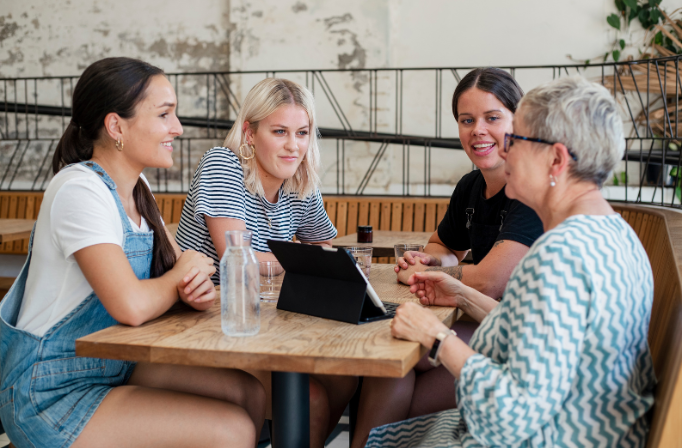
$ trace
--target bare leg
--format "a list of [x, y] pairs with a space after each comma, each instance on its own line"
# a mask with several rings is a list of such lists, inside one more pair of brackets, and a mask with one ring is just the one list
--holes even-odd
[[417, 376], [415, 382], [414, 391], [410, 408], [407, 418], [430, 414], [454, 408], [456, 407], [455, 378], [449, 371], [442, 366], [436, 368], [423, 373]]
[[[415, 367], [417, 374], [408, 418], [429, 414], [455, 408], [456, 406], [456, 396], [454, 384], [454, 377], [442, 365], [434, 369], [428, 362], [427, 357], [423, 357]], [[452, 327], [463, 341], [468, 343], [479, 324], [476, 322], [460, 321], [455, 323]]]
[[127, 385], [136, 385], [170, 390], [203, 396], [229, 402], [245, 409], [251, 418], [258, 431], [262, 428], [265, 417], [265, 392], [258, 379], [241, 370], [161, 364], [138, 363]]
[[[318, 446], [322, 447], [327, 437], [331, 434], [339, 420], [346, 406], [352, 397], [356, 390], [358, 385], [358, 377], [327, 375], [312, 375], [311, 382], [315, 380], [321, 385], [325, 393], [328, 411], [327, 422], [321, 421], [326, 429], [320, 432], [325, 435]], [[311, 410], [311, 425], [314, 417]], [[312, 442], [313, 440], [311, 436], [311, 445], [315, 446]]]
[[184, 447], [188, 446], [219, 447], [230, 446], [253, 447], [263, 420], [265, 394], [260, 384], [251, 376], [239, 371], [196, 367], [144, 364], [138, 364], [127, 386], [116, 387], [105, 398], [74, 444], [74, 448], [97, 446], [103, 448], [124, 446], [131, 447]]
[[382, 378], [364, 377], [356, 425], [351, 448], [360, 448], [364, 446], [372, 428], [386, 424], [403, 420], [407, 418], [414, 388], [415, 373], [413, 369], [403, 378], [398, 379], [390, 378]]
[[[356, 390], [358, 381], [356, 377], [321, 375], [310, 375], [310, 434], [311, 447], [322, 447], [326, 439], [333, 430], [348, 402]], [[267, 397], [266, 416], [271, 418], [272, 414], [271, 372], [265, 371], [248, 371], [261, 381], [265, 389]]]

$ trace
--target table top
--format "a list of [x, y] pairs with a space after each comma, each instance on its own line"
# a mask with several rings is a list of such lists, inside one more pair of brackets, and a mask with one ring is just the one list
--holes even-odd
[[8, 219], [2, 218], [0, 221], [0, 243], [29, 238], [36, 220], [28, 219]]
[[396, 231], [384, 231], [378, 230], [373, 232], [373, 243], [357, 243], [357, 233], [350, 234], [345, 236], [334, 239], [331, 244], [335, 247], [374, 247], [373, 256], [378, 257], [394, 257], [394, 245], [403, 243], [406, 244], [420, 244], [426, 246], [430, 237], [432, 236], [433, 232], [418, 232]]
[[[246, 338], [224, 336], [221, 329], [220, 304], [217, 300], [215, 306], [204, 312], [194, 311], [179, 303], [162, 316], [139, 327], [117, 325], [76, 340], [76, 355], [83, 356], [150, 362], [261, 370], [288, 371], [306, 373], [392, 377], [404, 377], [427, 350], [417, 343], [397, 340], [390, 335], [389, 319], [360, 325], [356, 325], [279, 310], [275, 304], [261, 302], [261, 328], [259, 334]], [[371, 269], [370, 281], [382, 300], [402, 303], [415, 299], [406, 286], [397, 284], [392, 265], [374, 265]], [[430, 307], [446, 325], [450, 325], [455, 317], [455, 308]]]

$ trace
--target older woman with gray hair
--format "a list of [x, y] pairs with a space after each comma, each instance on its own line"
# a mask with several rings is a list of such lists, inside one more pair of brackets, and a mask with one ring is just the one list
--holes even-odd
[[457, 379], [458, 408], [373, 429], [367, 447], [485, 446], [645, 446], [649, 426], [645, 415], [652, 406], [655, 380], [647, 337], [653, 294], [653, 278], [647, 255], [633, 230], [610, 206], [601, 194], [600, 187], [622, 157], [625, 145], [622, 122], [614, 100], [605, 88], [579, 77], [564, 78], [530, 91], [521, 102], [514, 120], [514, 134], [508, 134], [500, 154], [506, 160], [507, 195], [530, 206], [540, 216], [546, 233], [536, 241], [513, 272], [500, 303], [441, 272], [415, 272], [411, 280], [423, 305], [456, 306], [484, 320], [467, 346], [428, 310], [410, 302], [400, 307], [391, 325], [393, 337], [416, 341], [430, 349], [433, 363], [442, 363]]

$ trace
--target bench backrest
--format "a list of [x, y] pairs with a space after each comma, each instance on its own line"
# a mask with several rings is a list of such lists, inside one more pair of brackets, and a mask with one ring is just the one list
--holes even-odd
[[[0, 191], [0, 219], [36, 219], [42, 202], [43, 192], [16, 192]], [[26, 254], [28, 250], [28, 239], [12, 241], [0, 244], [0, 253], [5, 254]]]
[[654, 277], [654, 299], [649, 334], [649, 342], [654, 363], [654, 367], [658, 382], [656, 392], [651, 431], [647, 443], [647, 447], [682, 447], [682, 296], [680, 270], [682, 266], [682, 213], [650, 207], [611, 204], [635, 230], [649, 257]]
[[358, 225], [372, 225], [374, 230], [433, 232], [446, 213], [450, 198], [385, 197], [333, 196], [329, 195], [324, 197], [325, 208], [330, 219], [337, 229], [339, 236], [355, 233]]

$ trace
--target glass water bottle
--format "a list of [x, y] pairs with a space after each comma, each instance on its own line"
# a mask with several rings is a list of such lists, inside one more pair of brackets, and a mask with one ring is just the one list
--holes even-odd
[[225, 231], [226, 248], [220, 263], [221, 305], [221, 324], [223, 333], [228, 336], [249, 336], [257, 334], [260, 328], [259, 266], [255, 253], [251, 247], [252, 231]]

